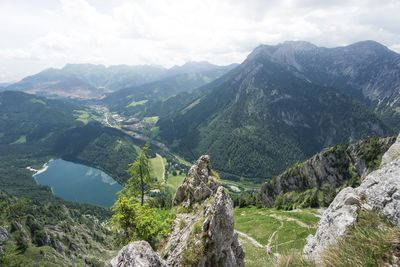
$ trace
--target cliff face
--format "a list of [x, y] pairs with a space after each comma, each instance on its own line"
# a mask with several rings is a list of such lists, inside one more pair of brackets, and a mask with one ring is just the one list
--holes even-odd
[[181, 186], [177, 190], [174, 201], [178, 211], [171, 234], [161, 252], [161, 257], [151, 249], [147, 243], [143, 241], [131, 243], [123, 248], [117, 257], [111, 261], [111, 266], [196, 266], [200, 267], [211, 266], [224, 266], [228, 267], [235, 266], [244, 266], [244, 253], [234, 230], [234, 221], [233, 202], [222, 186], [218, 186], [217, 178], [212, 175], [209, 156], [201, 156], [189, 171]]
[[363, 209], [368, 210], [374, 210], [385, 216], [395, 224], [400, 225], [400, 134], [395, 144], [385, 153], [381, 166], [376, 170], [367, 175], [358, 188], [345, 188], [339, 193], [329, 207], [324, 213], [319, 223], [317, 231], [315, 235], [308, 238], [307, 243], [304, 249], [304, 255], [318, 263], [321, 259], [323, 253], [330, 245], [334, 245], [338, 240], [357, 220], [358, 212]]
[[372, 138], [349, 145], [339, 145], [329, 148], [305, 161], [290, 168], [278, 176], [267, 181], [261, 188], [261, 198], [266, 206], [271, 207], [275, 205], [275, 201], [278, 196], [287, 197], [293, 192], [303, 192], [309, 189], [320, 189], [327, 185], [333, 189], [348, 185], [353, 185], [360, 182], [368, 173], [377, 168], [383, 153], [394, 143], [395, 139], [393, 136], [388, 138]]

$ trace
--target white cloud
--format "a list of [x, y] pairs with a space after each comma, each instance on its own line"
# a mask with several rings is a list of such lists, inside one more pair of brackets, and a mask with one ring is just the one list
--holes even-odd
[[274, 44], [287, 40], [306, 40], [327, 47], [348, 44], [359, 40], [374, 39], [395, 50], [400, 51], [400, 16], [396, 15], [400, 7], [400, 2], [395, 0], [342, 0], [330, 1], [308, 0], [301, 1], [291, 0], [143, 0], [111, 0], [40, 0], [27, 2], [22, 0], [1, 0], [0, 5], [0, 33], [2, 37], [0, 44], [0, 71], [4, 71], [0, 79], [13, 80], [51, 66], [59, 67], [69, 62], [81, 63], [86, 62], [106, 64], [154, 64], [168, 66], [183, 63], [188, 60], [206, 60], [218, 64], [226, 64], [242, 61], [253, 48], [262, 43]]

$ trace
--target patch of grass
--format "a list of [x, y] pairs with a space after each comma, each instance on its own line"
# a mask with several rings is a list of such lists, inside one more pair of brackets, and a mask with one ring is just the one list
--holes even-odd
[[264, 248], [262, 248], [258, 247], [253, 244], [246, 238], [239, 238], [243, 248], [245, 252], [245, 267], [250, 267], [271, 266], [271, 262], [273, 262], [273, 256], [267, 254]]
[[347, 232], [339, 241], [338, 244], [326, 249], [323, 259], [324, 264], [328, 267], [365, 266], [390, 266], [392, 263], [392, 257], [397, 247], [397, 255], [400, 242], [400, 228], [392, 225], [384, 218], [372, 211], [362, 211], [359, 215], [356, 224], [351, 228]]
[[195, 223], [191, 232], [188, 240], [188, 244], [186, 248], [182, 253], [182, 260], [181, 262], [183, 266], [196, 266], [199, 261], [199, 256], [203, 255], [204, 253], [205, 248], [205, 244], [204, 240], [202, 236], [202, 221], [204, 220], [199, 220], [199, 221]]
[[312, 262], [308, 261], [302, 257], [302, 256], [301, 252], [296, 252], [292, 251], [288, 253], [280, 256], [276, 261], [275, 266], [280, 267], [313, 267], [316, 265]]
[[159, 119], [159, 117], [158, 116], [154, 116], [152, 117], [146, 117], [142, 119], [144, 120], [141, 120], [145, 123], [154, 124], [156, 124]]
[[40, 266], [61, 266], [65, 263], [55, 251], [51, 248], [47, 246], [37, 247], [29, 246], [25, 252], [23, 253], [18, 252], [15, 247], [7, 247], [7, 252], [1, 257], [0, 265], [4, 263], [4, 266], [25, 266], [29, 267]]
[[10, 144], [22, 144], [26, 143], [27, 139], [26, 140], [26, 135], [21, 135], [23, 136], [20, 136], [17, 140]]
[[82, 110], [74, 110], [74, 116], [75, 116], [77, 121], [81, 121], [82, 123], [86, 124], [91, 120], [91, 116], [88, 111]]
[[156, 154], [156, 157], [150, 159], [150, 163], [152, 168], [152, 175], [154, 175], [160, 183], [161, 182], [163, 181], [163, 174], [165, 170], [165, 167], [166, 161], [163, 157], [158, 154]]
[[133, 101], [125, 107], [128, 107], [126, 108], [140, 106], [144, 105], [149, 101], [147, 100], [143, 100], [139, 101]]
[[183, 180], [185, 177], [186, 176], [182, 174], [174, 176], [173, 177], [172, 173], [168, 173], [168, 178], [166, 182], [166, 185], [173, 190], [173, 193], [175, 193], [178, 187], [182, 184]]

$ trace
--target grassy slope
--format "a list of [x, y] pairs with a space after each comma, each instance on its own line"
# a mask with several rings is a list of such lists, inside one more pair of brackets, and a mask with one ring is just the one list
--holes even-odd
[[165, 159], [161, 156], [158, 154], [156, 154], [156, 157], [150, 159], [150, 161], [152, 168], [152, 175], [157, 178], [158, 181], [161, 182], [163, 181], [163, 176], [165, 169], [166, 159]]
[[172, 189], [175, 194], [177, 188], [181, 185], [183, 180], [185, 177], [185, 175], [179, 175], [173, 176], [170, 172], [168, 175], [168, 179], [166, 183], [167, 186]]
[[[263, 246], [269, 246], [272, 253], [285, 254], [289, 252], [300, 252], [305, 244], [307, 235], [314, 233], [319, 219], [315, 210], [308, 209], [292, 211], [282, 211], [273, 209], [259, 208], [235, 208], [235, 229], [240, 232], [248, 235], [256, 240]], [[268, 255], [265, 249], [255, 245], [247, 238], [240, 234], [240, 238], [244, 246], [246, 257], [246, 266], [267, 266], [272, 264], [276, 260], [272, 255]]]

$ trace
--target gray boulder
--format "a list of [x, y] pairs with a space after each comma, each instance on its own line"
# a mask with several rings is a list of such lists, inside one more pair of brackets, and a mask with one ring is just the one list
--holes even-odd
[[150, 245], [145, 241], [137, 241], [129, 244], [125, 246], [121, 249], [116, 257], [111, 260], [110, 265], [113, 267], [165, 267], [167, 266], [164, 260], [161, 259], [158, 253], [154, 252]]
[[307, 257], [319, 262], [321, 253], [330, 245], [335, 243], [338, 237], [343, 235], [349, 226], [353, 225], [357, 218], [357, 214], [361, 201], [354, 188], [349, 187], [342, 190], [336, 197], [329, 207], [324, 213], [320, 220], [317, 230], [314, 236], [310, 235], [307, 239], [307, 242], [303, 251]]

